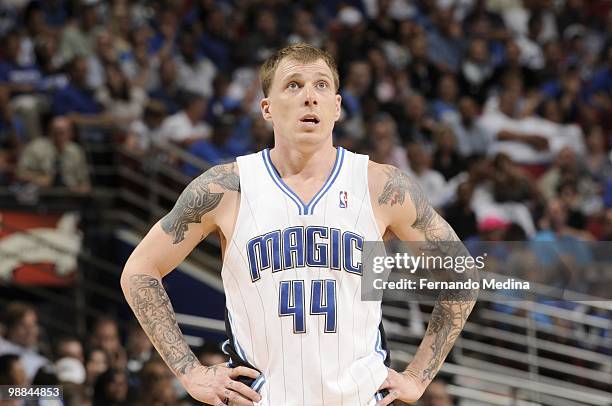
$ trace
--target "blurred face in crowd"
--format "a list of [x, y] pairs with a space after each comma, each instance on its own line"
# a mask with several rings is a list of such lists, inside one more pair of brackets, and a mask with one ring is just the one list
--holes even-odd
[[349, 76], [347, 79], [347, 83], [350, 83], [354, 92], [360, 96], [364, 94], [370, 86], [371, 82], [371, 70], [370, 65], [366, 62], [355, 62], [350, 65], [349, 72]]
[[127, 341], [127, 350], [130, 355], [139, 355], [147, 352], [151, 350], [152, 345], [149, 339], [145, 333], [141, 328], [132, 328], [128, 336]]
[[560, 169], [566, 171], [571, 171], [575, 169], [576, 165], [576, 157], [574, 152], [570, 147], [565, 147], [558, 152], [557, 160], [557, 164]]
[[50, 128], [50, 135], [52, 140], [58, 149], [62, 149], [72, 138], [72, 127], [71, 123], [68, 118], [64, 117], [57, 117], [53, 119]]
[[499, 110], [507, 116], [510, 117], [515, 117], [517, 108], [518, 98], [516, 92], [509, 90], [505, 90], [500, 94], [499, 101]]
[[84, 360], [84, 356], [82, 344], [78, 340], [74, 340], [66, 340], [61, 343], [58, 348], [57, 358], [70, 357], [80, 360], [83, 364]]
[[395, 124], [391, 119], [387, 118], [375, 122], [372, 126], [372, 137], [375, 144], [375, 149], [379, 156], [388, 156], [392, 151], [394, 143], [395, 133]]
[[8, 340], [25, 348], [35, 347], [38, 341], [39, 335], [39, 329], [36, 312], [32, 311], [28, 311], [24, 315], [21, 320], [7, 331], [7, 336]]
[[437, 382], [432, 382], [428, 387], [426, 391], [423, 396], [422, 401], [423, 406], [452, 406], [452, 402], [450, 397], [447, 392], [446, 387], [443, 383]]
[[211, 366], [219, 364], [227, 361], [225, 355], [217, 352], [204, 352], [206, 353], [202, 353], [199, 357], [199, 361], [205, 366]]
[[105, 352], [101, 349], [97, 349], [92, 351], [89, 356], [86, 366], [87, 377], [87, 381], [91, 383], [95, 382], [96, 378], [101, 374], [105, 372], [108, 368], [108, 358]]
[[586, 145], [589, 152], [594, 153], [605, 153], [605, 141], [603, 131], [600, 125], [592, 128], [588, 135], [586, 139]]
[[410, 53], [412, 58], [420, 60], [425, 59], [427, 55], [427, 43], [425, 35], [416, 35], [412, 40], [410, 44]]
[[88, 72], [87, 60], [84, 58], [78, 58], [73, 62], [70, 73], [71, 79], [76, 85], [83, 86], [85, 85]]
[[107, 320], [97, 323], [92, 339], [93, 347], [101, 348], [109, 354], [116, 354], [120, 348], [119, 336], [117, 326], [113, 321]]
[[469, 58], [473, 61], [478, 64], [487, 64], [489, 56], [486, 41], [479, 39], [474, 39], [470, 45], [469, 54]]
[[444, 75], [440, 80], [438, 85], [438, 89], [439, 97], [443, 100], [448, 102], [452, 102], [456, 99], [458, 90], [456, 81], [452, 75]]
[[425, 100], [422, 95], [416, 94], [411, 94], [407, 99], [405, 103], [405, 110], [408, 117], [412, 120], [416, 122], [420, 121], [424, 117], [425, 113], [425, 106], [426, 108]]
[[332, 71], [328, 65], [322, 59], [309, 63], [301, 63], [285, 57], [279, 64], [274, 74], [268, 97], [264, 98], [261, 102], [261, 108], [264, 119], [273, 123], [274, 131], [276, 140], [283, 139], [290, 143], [307, 144], [319, 144], [326, 141], [331, 141], [331, 136], [334, 125], [340, 116], [341, 95], [336, 94]]
[[126, 373], [122, 372], [116, 372], [113, 376], [109, 383], [106, 385], [105, 389], [108, 399], [112, 401], [121, 403], [126, 400], [128, 389], [128, 382]]
[[176, 64], [173, 59], [165, 59], [160, 66], [160, 79], [162, 83], [166, 85], [170, 85], [174, 83], [176, 79], [177, 73], [177, 69]]
[[548, 204], [547, 209], [547, 213], [551, 228], [556, 231], [566, 225], [567, 221], [567, 211], [561, 200], [557, 199], [551, 199]]
[[470, 97], [465, 96], [460, 99], [458, 105], [461, 116], [464, 124], [471, 124], [478, 116], [478, 107], [474, 99]]
[[164, 380], [155, 382], [149, 390], [147, 390], [143, 404], [154, 406], [175, 406], [177, 403], [177, 393], [175, 388], [171, 381]]
[[151, 385], [161, 380], [170, 381], [175, 377], [163, 361], [160, 359], [154, 359], [145, 363], [140, 371], [140, 375], [143, 386], [144, 387]]

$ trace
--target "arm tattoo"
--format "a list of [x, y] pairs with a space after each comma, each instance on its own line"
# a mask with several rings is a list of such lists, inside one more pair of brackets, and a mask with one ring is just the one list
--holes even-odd
[[199, 363], [184, 338], [179, 328], [172, 305], [166, 292], [159, 280], [149, 275], [137, 274], [131, 276], [129, 291], [133, 302], [132, 307], [143, 328], [168, 365], [178, 376], [186, 374], [196, 367]]
[[[387, 180], [378, 199], [379, 205], [388, 204], [392, 205], [397, 204], [402, 205], [408, 193], [416, 210], [416, 217], [412, 227], [422, 232], [425, 240], [419, 243], [419, 248], [428, 256], [439, 256], [466, 257], [470, 255], [448, 223], [436, 213], [429, 203], [425, 193], [415, 180], [398, 169], [391, 168], [385, 169]], [[432, 353], [424, 370], [421, 378], [423, 382], [433, 379], [460, 333], [475, 303], [477, 295], [477, 290], [443, 290], [437, 298], [425, 336], [431, 338], [430, 348]], [[475, 269], [470, 269], [462, 273], [434, 272], [435, 276], [460, 280], [479, 277]]]
[[209, 186], [214, 183], [229, 191], [240, 191], [239, 176], [236, 169], [236, 163], [231, 164], [215, 166], [204, 173], [190, 183], [179, 197], [173, 209], [161, 220], [161, 226], [164, 232], [173, 237], [173, 244], [177, 244], [184, 240], [186, 232], [190, 223], [200, 223], [203, 216], [218, 206], [225, 192], [211, 192]]

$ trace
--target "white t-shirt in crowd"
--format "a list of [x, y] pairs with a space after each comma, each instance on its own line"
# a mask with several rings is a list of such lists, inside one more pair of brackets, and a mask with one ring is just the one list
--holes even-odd
[[179, 143], [191, 139], [205, 139], [209, 138], [212, 130], [208, 124], [202, 121], [199, 121], [194, 124], [183, 110], [177, 113], [168, 117], [163, 121], [160, 133], [162, 141], [171, 141]]

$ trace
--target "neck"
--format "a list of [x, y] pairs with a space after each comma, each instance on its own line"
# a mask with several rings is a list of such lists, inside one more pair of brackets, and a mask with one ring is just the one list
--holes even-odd
[[337, 150], [333, 147], [331, 136], [324, 144], [303, 145], [291, 144], [276, 141], [275, 146], [270, 152], [270, 156], [275, 166], [282, 177], [297, 175], [306, 178], [318, 177], [325, 178], [329, 173], [335, 162]]

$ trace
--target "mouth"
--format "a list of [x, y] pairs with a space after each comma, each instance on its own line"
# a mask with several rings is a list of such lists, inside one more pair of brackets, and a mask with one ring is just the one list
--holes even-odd
[[316, 115], [312, 114], [308, 114], [306, 115], [305, 115], [300, 118], [300, 122], [311, 125], [315, 125], [319, 123], [320, 121], [318, 117]]

